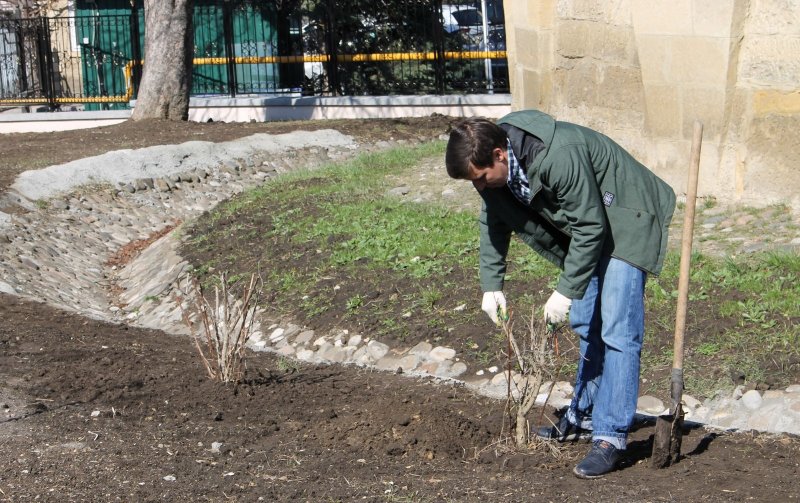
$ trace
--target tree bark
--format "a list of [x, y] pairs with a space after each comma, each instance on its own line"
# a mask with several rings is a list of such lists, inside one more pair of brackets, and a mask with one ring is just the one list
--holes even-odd
[[194, 0], [145, 0], [145, 52], [143, 73], [132, 118], [133, 120], [150, 119], [187, 120], [191, 85], [193, 50], [193, 28], [192, 17]]

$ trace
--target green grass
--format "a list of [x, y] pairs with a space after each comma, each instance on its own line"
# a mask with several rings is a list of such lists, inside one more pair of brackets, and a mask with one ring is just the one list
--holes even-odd
[[297, 360], [293, 359], [289, 359], [282, 356], [277, 359], [277, 369], [283, 372], [290, 373], [297, 372], [300, 368], [300, 364]]
[[[793, 253], [762, 252], [734, 257], [711, 257], [696, 253], [692, 256], [689, 306], [700, 306], [695, 313], [690, 312], [690, 322], [687, 328], [686, 385], [687, 391], [708, 396], [714, 388], [730, 382], [726, 377], [731, 373], [744, 374], [748, 382], [755, 383], [770, 379], [787, 380], [798, 371], [794, 367], [800, 356], [800, 331], [796, 322], [800, 316], [800, 257]], [[649, 280], [646, 289], [649, 321], [663, 327], [671, 326], [674, 309], [674, 300], [677, 296], [678, 254], [672, 251], [667, 258], [662, 276]], [[646, 355], [642, 364], [664, 365], [664, 359]], [[690, 323], [706, 327], [707, 331], [697, 332]], [[723, 320], [727, 322], [718, 327], [713, 324]]]
[[[200, 277], [222, 269], [229, 269], [229, 279], [248, 277], [252, 271], [234, 269], [260, 266], [269, 259], [267, 251], [253, 259], [253, 250], [268, 250], [271, 239], [292, 244], [292, 254], [272, 259], [271, 268], [264, 273], [266, 290], [288, 298], [310, 318], [343, 307], [347, 320], [356, 320], [375, 307], [365, 291], [350, 291], [334, 300], [333, 282], [319, 287], [324, 278], [358, 277], [360, 270], [412, 279], [415, 291], [403, 293], [384, 304], [424, 318], [422, 323], [430, 329], [446, 330], [450, 315], [465, 320], [478, 315], [475, 309], [453, 314], [452, 307], [478, 299], [456, 299], [447, 311], [443, 307], [455, 286], [447, 277], [456, 268], [473, 272], [477, 284], [478, 233], [474, 215], [458, 212], [438, 204], [409, 204], [386, 194], [392, 186], [385, 177], [442, 156], [444, 145], [440, 141], [413, 148], [401, 148], [277, 177], [259, 188], [243, 194], [222, 205], [206, 217], [207, 232], [193, 232], [188, 246], [211, 250], [229, 245], [224, 253], [194, 267]], [[723, 258], [693, 253], [690, 286], [690, 320], [686, 359], [687, 391], [706, 396], [723, 383], [729, 371], [743, 372], [753, 382], [772, 374], [790, 376], [800, 356], [800, 258], [797, 254], [769, 252]], [[642, 359], [643, 371], [670, 367], [672, 356], [671, 340], [674, 323], [679, 257], [673, 250], [667, 255], [662, 276], [649, 278], [646, 285], [647, 329]], [[511, 243], [507, 284], [521, 292], [511, 300], [527, 316], [531, 306], [539, 306], [558, 280], [558, 270], [515, 239]], [[408, 319], [374, 311], [373, 335], [395, 334], [401, 341], [415, 333]], [[489, 362], [501, 340], [481, 348], [472, 341], [462, 340], [460, 349], [484, 364]], [[249, 215], [266, 215], [272, 220], [269, 228], [247, 225]], [[304, 270], [291, 265], [308, 253], [314, 260], [313, 270]], [[232, 216], [237, 225], [221, 225]]]
[[698, 345], [695, 350], [699, 354], [706, 356], [712, 356], [720, 352], [721, 348], [720, 344], [713, 342], [705, 342]]
[[441, 300], [443, 296], [442, 292], [434, 286], [430, 286], [426, 287], [423, 287], [421, 295], [421, 301], [424, 308], [429, 312], [433, 310], [437, 302]]
[[[766, 252], [737, 257], [720, 258], [694, 253], [692, 258], [689, 291], [691, 300], [711, 300], [735, 292], [746, 299], [732, 305], [726, 300], [720, 301], [719, 311], [723, 316], [739, 315], [746, 321], [761, 323], [768, 317], [797, 318], [800, 313], [800, 255], [789, 253]], [[649, 279], [646, 289], [649, 301], [654, 305], [664, 303], [677, 296], [677, 280], [679, 265], [679, 255], [675, 252], [669, 252], [661, 277]], [[672, 285], [672, 290], [666, 290], [667, 285]]]
[[445, 209], [411, 206], [398, 201], [384, 200], [363, 200], [350, 203], [331, 203], [321, 206], [326, 217], [311, 219], [296, 219], [292, 225], [293, 240], [298, 243], [317, 242], [333, 235], [343, 236], [343, 240], [335, 245], [330, 257], [333, 264], [339, 266], [365, 259], [370, 261], [375, 267], [388, 267], [394, 270], [404, 271], [416, 278], [426, 277], [434, 273], [442, 272], [453, 265], [453, 259], [463, 262], [470, 260], [478, 245], [474, 230], [474, 219], [464, 214], [452, 213]]
[[348, 299], [346, 305], [349, 312], [353, 313], [363, 306], [364, 302], [363, 296], [356, 294]]

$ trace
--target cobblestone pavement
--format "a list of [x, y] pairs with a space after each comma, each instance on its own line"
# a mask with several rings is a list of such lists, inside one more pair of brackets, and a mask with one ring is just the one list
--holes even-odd
[[[771, 206], [758, 208], [732, 204], [715, 204], [715, 201], [703, 200], [698, 203], [695, 218], [694, 237], [695, 249], [707, 254], [717, 256], [733, 256], [760, 251], [773, 250], [777, 251], [800, 252], [800, 214], [795, 214], [787, 206]], [[674, 247], [680, 242], [684, 216], [684, 204], [680, 204], [670, 228], [670, 239]]]

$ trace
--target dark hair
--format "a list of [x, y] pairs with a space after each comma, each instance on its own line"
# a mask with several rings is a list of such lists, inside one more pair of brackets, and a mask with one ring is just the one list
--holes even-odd
[[445, 157], [446, 168], [449, 176], [456, 179], [464, 179], [468, 177], [470, 163], [479, 168], [491, 166], [493, 162], [493, 149], [498, 148], [506, 148], [507, 138], [505, 131], [488, 119], [481, 117], [472, 117], [459, 122], [451, 132], [447, 146]]

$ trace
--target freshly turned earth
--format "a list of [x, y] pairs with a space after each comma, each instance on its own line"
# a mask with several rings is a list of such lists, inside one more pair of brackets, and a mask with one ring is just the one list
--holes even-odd
[[687, 432], [683, 440], [684, 459], [672, 467], [656, 471], [646, 464], [652, 448], [652, 426], [634, 432], [624, 467], [601, 482], [580, 480], [570, 475], [573, 464], [586, 452], [587, 444], [567, 445], [557, 458], [541, 446], [528, 452], [515, 452], [501, 441], [504, 403], [477, 396], [460, 387], [351, 367], [298, 365], [289, 369], [262, 352], [249, 359], [246, 383], [234, 388], [210, 381], [188, 339], [157, 332], [101, 323], [0, 294], [0, 443], [0, 499], [11, 501], [41, 500], [48, 501], [257, 501], [531, 501], [787, 501], [800, 496], [797, 481], [800, 444], [797, 438], [739, 434], [714, 434], [700, 429]]

